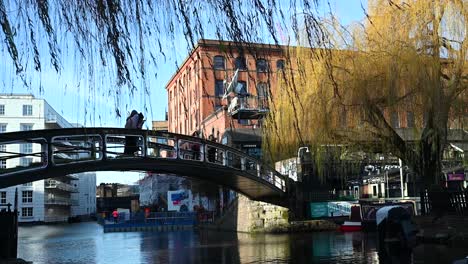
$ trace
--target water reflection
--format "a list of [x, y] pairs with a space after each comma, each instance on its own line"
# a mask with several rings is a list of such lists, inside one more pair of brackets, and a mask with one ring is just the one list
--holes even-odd
[[[331, 232], [296, 234], [251, 234], [211, 231], [136, 232], [128, 233], [103, 233], [101, 227], [95, 223], [81, 223], [70, 225], [19, 227], [19, 256], [35, 263], [189, 263], [350, 263], [354, 264], [363, 263], [379, 263], [378, 255], [376, 251], [376, 235], [372, 233], [347, 233]], [[416, 248], [412, 263], [450, 263], [452, 259], [462, 258], [465, 250], [447, 252], [446, 248], [440, 247], [423, 246]]]

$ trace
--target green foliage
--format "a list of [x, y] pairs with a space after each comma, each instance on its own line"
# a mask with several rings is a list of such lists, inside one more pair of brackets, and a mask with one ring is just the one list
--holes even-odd
[[[285, 149], [290, 154], [290, 150], [306, 144], [318, 149], [315, 153], [318, 168], [324, 159], [322, 148], [332, 145], [343, 145], [370, 152], [378, 151], [399, 157], [417, 173], [430, 182], [438, 180], [441, 173], [441, 159], [443, 150], [447, 142], [447, 129], [466, 129], [468, 122], [466, 113], [468, 102], [468, 23], [468, 11], [463, 1], [448, 0], [438, 1], [413, 0], [403, 3], [387, 0], [370, 0], [366, 23], [344, 27], [333, 18], [321, 20], [322, 28], [328, 38], [325, 42], [319, 39], [311, 46], [307, 34], [303, 34], [299, 46], [286, 51], [291, 57], [278, 90], [283, 92], [272, 98], [270, 115], [265, 125], [265, 139], [269, 139], [265, 148], [272, 160], [283, 159]], [[413, 115], [413, 128], [401, 132], [399, 126], [404, 126]]]

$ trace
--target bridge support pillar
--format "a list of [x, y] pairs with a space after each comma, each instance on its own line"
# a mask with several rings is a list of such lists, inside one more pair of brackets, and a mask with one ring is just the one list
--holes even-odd
[[221, 218], [217, 222], [217, 228], [221, 230], [228, 230], [232, 231], [253, 233], [256, 232], [278, 232], [287, 231], [289, 228], [289, 224], [288, 220], [289, 216], [289, 211], [287, 208], [263, 202], [251, 200], [243, 195], [239, 194], [237, 201], [232, 204]]
[[17, 259], [17, 251], [18, 229], [18, 214], [17, 210], [11, 211], [9, 207], [8, 210], [3, 209], [0, 213], [0, 259]]

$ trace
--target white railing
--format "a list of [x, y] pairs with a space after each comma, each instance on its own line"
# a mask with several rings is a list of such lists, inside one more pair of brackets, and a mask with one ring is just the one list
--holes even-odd
[[52, 180], [50, 179], [45, 181], [45, 188], [50, 188], [57, 189], [70, 192], [78, 192], [78, 190], [75, 186], [55, 180]]

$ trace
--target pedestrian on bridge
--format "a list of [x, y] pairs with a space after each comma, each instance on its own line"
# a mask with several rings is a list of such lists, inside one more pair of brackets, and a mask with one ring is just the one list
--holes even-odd
[[[141, 129], [145, 121], [144, 116], [141, 112], [139, 114], [136, 110], [132, 110], [131, 114], [127, 117], [125, 127], [127, 129]], [[138, 141], [138, 137], [134, 136], [126, 136], [125, 141], [125, 143], [124, 154], [129, 155], [135, 155], [135, 154], [139, 149], [138, 144], [137, 146]]]

